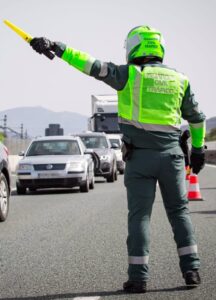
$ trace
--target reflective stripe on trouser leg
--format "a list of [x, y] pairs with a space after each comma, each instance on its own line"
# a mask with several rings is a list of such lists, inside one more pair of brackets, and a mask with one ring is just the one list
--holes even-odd
[[180, 256], [196, 253], [198, 252], [197, 249], [197, 245], [191, 245], [193, 246], [188, 246], [179, 248], [177, 249], [179, 257]]
[[149, 258], [149, 256], [129, 256], [128, 259], [128, 263], [131, 264], [136, 264], [134, 265], [143, 264], [148, 264]]

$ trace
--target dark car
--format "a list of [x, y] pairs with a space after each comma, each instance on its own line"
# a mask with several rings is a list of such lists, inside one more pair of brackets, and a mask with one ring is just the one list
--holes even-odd
[[95, 170], [95, 176], [102, 176], [102, 177], [106, 178], [107, 182], [113, 182], [118, 179], [117, 178], [117, 160], [116, 155], [114, 149], [112, 149], [111, 144], [105, 133], [89, 132], [85, 133], [78, 134], [78, 135], [86, 146], [86, 148], [94, 150], [98, 155], [100, 159], [100, 169]]
[[9, 209], [10, 190], [10, 171], [8, 157], [8, 151], [6, 147], [0, 142], [0, 222], [1, 222], [5, 221], [8, 215]]

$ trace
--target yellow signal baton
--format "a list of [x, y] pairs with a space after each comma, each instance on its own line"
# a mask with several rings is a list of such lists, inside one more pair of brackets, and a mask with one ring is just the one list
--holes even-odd
[[[27, 42], [30, 43], [33, 38], [31, 35], [25, 32], [20, 28], [15, 25], [8, 20], [4, 20], [4, 23], [15, 32], [22, 38]], [[47, 50], [42, 53], [50, 59], [53, 59], [55, 56], [51, 51]]]

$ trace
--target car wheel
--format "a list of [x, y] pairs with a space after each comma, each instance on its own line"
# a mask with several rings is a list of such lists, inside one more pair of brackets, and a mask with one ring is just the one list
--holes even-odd
[[9, 208], [9, 201], [10, 195], [8, 183], [6, 178], [3, 173], [2, 175], [1, 173], [0, 178], [0, 222], [2, 222], [6, 220], [8, 214]]
[[115, 172], [115, 181], [117, 181], [118, 177], [118, 172], [116, 167]]
[[95, 179], [93, 175], [91, 182], [90, 181], [89, 187], [90, 189], [94, 189], [95, 185]]
[[124, 169], [120, 169], [122, 170], [119, 170], [119, 172], [122, 176], [124, 173]]
[[18, 195], [22, 195], [26, 194], [26, 187], [21, 186], [20, 184], [16, 183], [16, 190]]
[[89, 180], [89, 176], [88, 174], [86, 180], [82, 182], [80, 186], [80, 191], [82, 192], [86, 192], [84, 193], [89, 192], [89, 186], [90, 188]]
[[115, 180], [115, 171], [113, 167], [112, 170], [110, 174], [109, 174], [107, 178], [107, 182], [114, 182]]

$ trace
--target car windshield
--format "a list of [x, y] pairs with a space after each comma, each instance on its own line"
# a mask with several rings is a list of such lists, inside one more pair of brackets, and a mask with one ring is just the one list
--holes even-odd
[[86, 147], [87, 148], [92, 149], [103, 148], [107, 148], [105, 149], [109, 148], [106, 138], [102, 136], [81, 136], [81, 138]]
[[77, 141], [59, 140], [53, 140], [51, 141], [34, 141], [30, 147], [26, 155], [27, 156], [47, 155], [79, 155], [81, 154], [79, 146]]
[[111, 138], [109, 139], [112, 145], [113, 144], [117, 144], [119, 148], [121, 147], [120, 140], [118, 139]]
[[100, 114], [96, 115], [95, 120], [95, 125], [96, 129], [98, 132], [115, 133], [119, 133], [120, 129], [119, 130], [118, 119], [117, 113], [115, 114]]

